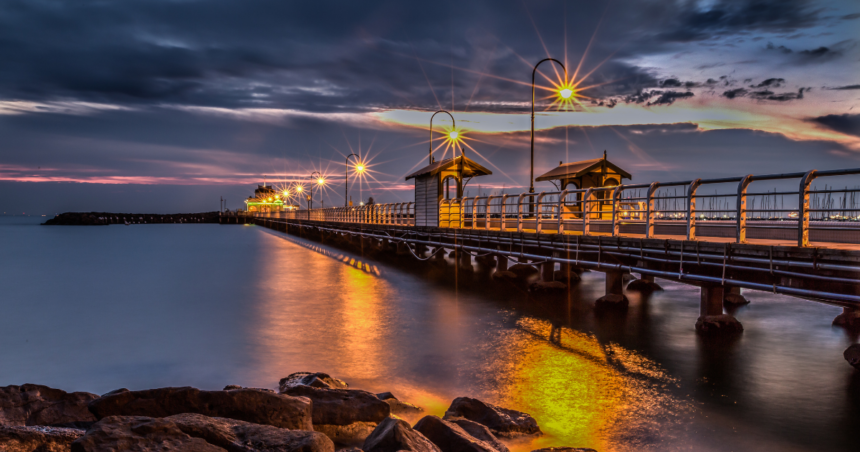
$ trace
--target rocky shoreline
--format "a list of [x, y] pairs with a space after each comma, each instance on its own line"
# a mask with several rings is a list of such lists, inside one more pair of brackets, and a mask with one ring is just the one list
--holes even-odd
[[[412, 426], [402, 417], [421, 415], [423, 408], [398, 399], [390, 392], [376, 394], [351, 387], [345, 382], [324, 373], [297, 372], [280, 380], [278, 390], [230, 385], [219, 391], [207, 391], [189, 387], [173, 387], [134, 391], [119, 389], [100, 396], [83, 392], [68, 393], [61, 390], [34, 384], [0, 387], [0, 452], [183, 451], [198, 452], [277, 452], [363, 452], [510, 452], [504, 441], [543, 434], [537, 423], [529, 414], [497, 406], [469, 397], [456, 397], [442, 418], [427, 414]], [[559, 451], [594, 451], [590, 449], [564, 447], [538, 450], [542, 452]]]
[[142, 214], [97, 212], [68, 212], [59, 214], [41, 225], [68, 225], [79, 226], [121, 224], [152, 224], [175, 223], [219, 223], [219, 211], [212, 212], [169, 214]]

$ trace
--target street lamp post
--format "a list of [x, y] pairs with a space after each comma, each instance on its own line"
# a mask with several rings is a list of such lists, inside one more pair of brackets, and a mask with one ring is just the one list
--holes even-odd
[[443, 113], [448, 114], [450, 118], [451, 116], [453, 129], [452, 133], [456, 134], [456, 124], [453, 115], [449, 112], [445, 110], [439, 110], [434, 113], [431, 117], [430, 122], [430, 128], [429, 133], [430, 137], [429, 152], [429, 164], [433, 164], [432, 157], [433, 148], [432, 145], [432, 134], [433, 130], [432, 126], [435, 115], [439, 113]]
[[360, 160], [360, 156], [356, 154], [352, 153], [346, 157], [345, 178], [345, 207], [349, 207], [348, 190], [348, 164], [350, 157], [354, 156], [359, 159], [355, 168], [356, 172], [360, 173], [364, 171], [364, 166]]
[[[552, 58], [545, 58], [537, 63], [534, 67], [533, 71], [532, 80], [531, 119], [531, 141], [530, 164], [530, 180], [529, 193], [534, 194], [534, 133], [535, 111], [535, 77], [538, 66], [545, 61], [552, 61], [557, 63], [561, 66], [565, 73], [564, 80], [566, 84], [567, 80], [566, 68], [559, 60]], [[534, 213], [534, 196], [529, 196], [529, 212]]]
[[322, 180], [322, 176], [319, 172], [315, 171], [313, 172], [312, 172], [310, 176], [312, 180], [312, 183], [311, 188], [309, 194], [309, 209], [312, 210], [313, 208], [313, 198], [312, 200], [314, 186], [313, 184], [314, 176], [315, 174], [318, 179], [318, 180]]

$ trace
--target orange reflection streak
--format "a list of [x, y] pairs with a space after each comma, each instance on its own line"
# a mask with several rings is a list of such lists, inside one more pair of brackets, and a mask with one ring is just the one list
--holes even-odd
[[682, 416], [691, 412], [692, 408], [688, 403], [679, 401], [659, 388], [668, 385], [675, 385], [676, 381], [668, 376], [654, 363], [617, 345], [601, 343], [594, 336], [565, 328], [555, 327], [543, 320], [524, 318], [518, 321], [519, 331], [510, 331], [493, 344], [492, 358], [481, 371], [494, 375], [498, 383], [495, 403], [530, 413], [538, 422], [545, 436], [510, 443], [512, 452], [524, 452], [539, 448], [565, 445], [594, 448], [603, 451], [628, 450], [652, 444], [633, 444], [638, 439], [666, 435], [667, 424], [679, 424]]

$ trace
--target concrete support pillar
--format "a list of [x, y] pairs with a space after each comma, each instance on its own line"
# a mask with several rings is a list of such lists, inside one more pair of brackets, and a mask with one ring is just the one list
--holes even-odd
[[496, 255], [496, 270], [499, 271], [507, 271], [508, 269], [508, 259], [506, 256], [500, 255]]
[[724, 286], [715, 284], [711, 284], [701, 286], [700, 311], [700, 315], [695, 326], [698, 332], [706, 334], [724, 334], [742, 332], [743, 328], [740, 322], [731, 315], [723, 313]]
[[554, 280], [554, 272], [555, 262], [547, 262], [542, 264], [541, 265], [541, 280], [545, 282], [549, 282]]
[[623, 293], [623, 272], [619, 271], [609, 271], [605, 273], [605, 287], [606, 295], [596, 300], [595, 309], [623, 309], [628, 307], [629, 303], [627, 298]]

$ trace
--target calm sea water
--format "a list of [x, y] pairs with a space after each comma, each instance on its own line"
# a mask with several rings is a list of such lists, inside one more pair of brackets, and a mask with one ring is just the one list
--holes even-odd
[[590, 306], [602, 293], [602, 275], [588, 272], [569, 297], [534, 299], [520, 287], [456, 275], [407, 260], [379, 261], [255, 226], [183, 225], [146, 225], [95, 227], [38, 227], [39, 218], [5, 218], [0, 218], [0, 385], [38, 383], [70, 390], [103, 393], [123, 386], [132, 389], [186, 385], [215, 390], [229, 384], [274, 388], [280, 378], [296, 371], [325, 371], [348, 381], [352, 386], [375, 391], [389, 391], [440, 416], [455, 396], [475, 396], [533, 414], [547, 434], [537, 440], [510, 444], [516, 452], [551, 446], [593, 447], [601, 451], [680, 450], [711, 451], [776, 450], [856, 450], [860, 420], [860, 376], [841, 357], [852, 338], [829, 324], [841, 309], [767, 293], [745, 292], [752, 303], [735, 313], [747, 330], [734, 341], [705, 341], [694, 333], [699, 294], [695, 288], [660, 281], [666, 290], [644, 299], [630, 292], [631, 306], [626, 315], [596, 317]]

